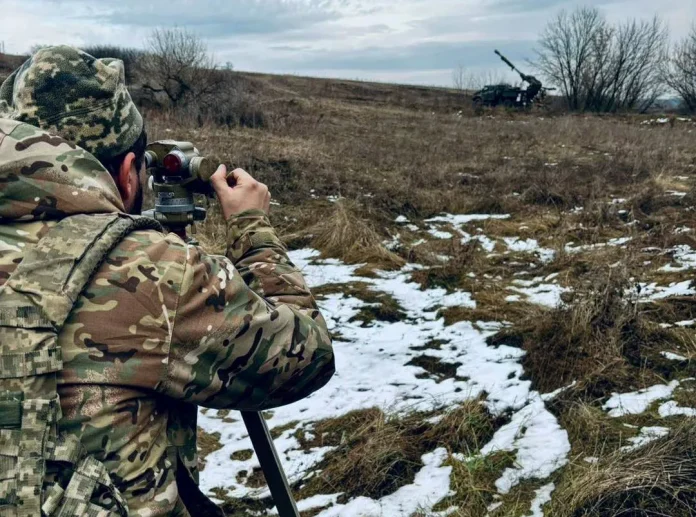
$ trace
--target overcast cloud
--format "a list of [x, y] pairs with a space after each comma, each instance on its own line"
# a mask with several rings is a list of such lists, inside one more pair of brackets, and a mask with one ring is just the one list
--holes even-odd
[[582, 2], [553, 0], [174, 0], [0, 0], [0, 39], [9, 53], [24, 53], [34, 45], [63, 43], [77, 45], [102, 44], [142, 47], [154, 27], [185, 27], [203, 37], [219, 63], [231, 62], [237, 70], [364, 79], [450, 86], [452, 69], [461, 64], [475, 73], [493, 71], [503, 75], [505, 68], [493, 53], [495, 47], [525, 68], [525, 59], [532, 58], [536, 37], [550, 18], [563, 8], [572, 9], [578, 5], [598, 6], [610, 20], [620, 21], [629, 17], [648, 18], [657, 12], [669, 25], [673, 39], [683, 37], [696, 18], [696, 0], [589, 0]]

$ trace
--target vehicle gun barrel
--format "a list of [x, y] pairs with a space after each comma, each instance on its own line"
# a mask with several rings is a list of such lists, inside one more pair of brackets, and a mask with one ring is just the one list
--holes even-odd
[[[484, 106], [488, 106], [493, 107], [501, 105], [508, 107], [522, 108], [526, 108], [537, 102], [540, 104], [543, 100], [543, 93], [551, 89], [545, 89], [541, 81], [532, 75], [527, 75], [516, 68], [514, 64], [496, 49], [495, 54], [499, 56], [502, 61], [509, 66], [511, 70], [517, 73], [526, 87], [519, 85], [515, 86], [508, 84], [487, 85], [473, 94], [472, 101], [477, 110]], [[541, 99], [537, 98], [541, 95]]]
[[502, 61], [506, 63], [512, 70], [517, 72], [521, 74], [521, 72], [504, 56], [496, 49], [494, 52], [500, 57]]

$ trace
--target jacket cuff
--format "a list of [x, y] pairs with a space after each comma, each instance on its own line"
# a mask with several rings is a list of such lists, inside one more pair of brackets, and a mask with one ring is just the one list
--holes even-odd
[[285, 249], [282, 243], [275, 232], [266, 213], [260, 209], [251, 209], [231, 216], [227, 221], [227, 256], [234, 262], [238, 261], [254, 249], [261, 248], [276, 248]]

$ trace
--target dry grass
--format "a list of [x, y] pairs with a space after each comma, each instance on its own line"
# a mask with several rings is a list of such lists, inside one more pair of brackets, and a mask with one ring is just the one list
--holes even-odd
[[451, 487], [456, 495], [446, 499], [436, 507], [443, 510], [455, 505], [458, 509], [454, 515], [465, 517], [483, 516], [488, 514], [487, 508], [494, 500], [497, 490], [495, 483], [504, 469], [514, 465], [514, 454], [506, 452], [500, 452], [485, 456], [473, 456], [464, 462], [451, 458], [447, 463], [452, 466]]
[[693, 516], [696, 510], [696, 426], [693, 421], [686, 421], [671, 431], [668, 435], [630, 453], [618, 451], [604, 455], [595, 465], [580, 461], [569, 468], [558, 487], [552, 505], [552, 514], [559, 517], [639, 515], [652, 516]]
[[583, 461], [587, 457], [604, 457], [607, 453], [611, 453], [621, 446], [626, 444], [626, 438], [636, 434], [636, 429], [625, 427], [620, 419], [609, 417], [604, 410], [594, 404], [579, 400], [576, 392], [569, 390], [552, 403], [551, 409], [557, 413], [560, 425], [567, 430], [572, 448], [571, 455], [579, 461]]
[[[466, 282], [468, 274], [477, 269], [483, 259], [483, 255], [479, 242], [475, 240], [463, 244], [457, 237], [445, 241], [445, 246], [442, 253], [448, 259], [444, 262], [435, 258], [436, 263], [428, 268], [415, 271], [412, 276], [414, 281], [418, 282], [425, 290], [437, 287], [445, 288], [449, 291], [459, 288]], [[433, 258], [420, 259], [427, 262]]]
[[511, 323], [524, 321], [528, 318], [530, 313], [536, 313], [537, 307], [521, 301], [515, 302], [507, 302], [504, 298], [514, 293], [502, 287], [499, 283], [493, 283], [474, 292], [472, 297], [476, 302], [476, 308], [462, 307], [452, 307], [441, 310], [438, 315], [444, 317], [446, 326], [460, 321], [483, 322], [506, 322]]
[[376, 230], [374, 224], [364, 217], [364, 209], [359, 204], [345, 200], [339, 200], [331, 214], [311, 227], [306, 231], [312, 236], [311, 245], [322, 252], [325, 256], [338, 257], [349, 263], [365, 262], [379, 264], [386, 267], [399, 267], [404, 265], [405, 261], [395, 254], [386, 249], [382, 243], [384, 239]]
[[304, 447], [334, 445], [337, 449], [328, 454], [318, 467], [321, 473], [309, 479], [299, 492], [303, 498], [317, 493], [343, 492], [349, 497], [364, 496], [376, 499], [393, 492], [401, 486], [412, 482], [417, 471], [422, 467], [421, 456], [439, 447], [446, 447], [449, 451], [473, 454], [491, 437], [496, 424], [479, 401], [471, 401], [460, 406], [440, 413], [442, 417], [435, 423], [427, 422], [428, 415], [417, 413], [396, 414], [388, 415], [378, 409], [355, 411], [341, 417], [317, 423], [312, 433], [314, 437], [309, 441], [302, 431], [297, 437]]
[[358, 313], [349, 320], [350, 322], [357, 321], [362, 321], [364, 326], [370, 326], [373, 321], [394, 322], [402, 320], [406, 317], [404, 310], [392, 296], [380, 291], [372, 290], [369, 284], [362, 282], [353, 282], [345, 284], [326, 284], [313, 290], [314, 296], [320, 300], [325, 296], [331, 294], [339, 293], [344, 297], [353, 297], [361, 300], [367, 304], [361, 308]]
[[591, 396], [602, 397], [612, 389], [640, 388], [643, 383], [657, 380], [653, 373], [644, 369], [643, 359], [647, 350], [661, 347], [673, 338], [670, 332], [649, 321], [640, 305], [628, 295], [631, 286], [625, 269], [620, 266], [594, 271], [588, 275], [592, 280], [583, 291], [576, 291], [569, 304], [551, 310], [536, 308], [517, 326], [494, 338], [494, 342], [519, 341], [527, 352], [524, 362], [525, 370], [537, 388], [543, 391], [550, 391], [577, 381]]

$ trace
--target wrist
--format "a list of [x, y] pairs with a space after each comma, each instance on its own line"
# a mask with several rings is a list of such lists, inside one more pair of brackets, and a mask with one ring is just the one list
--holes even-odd
[[250, 217], [256, 217], [263, 216], [267, 217], [266, 213], [263, 209], [257, 208], [251, 208], [249, 209], [245, 209], [241, 211], [231, 213], [226, 219], [227, 222], [232, 221], [230, 220]]
[[271, 225], [266, 212], [260, 209], [251, 209], [231, 215], [227, 220], [227, 256], [234, 262], [238, 261], [246, 255], [252, 249], [263, 247], [268, 247], [284, 249], [283, 245], [277, 236], [274, 229]]

